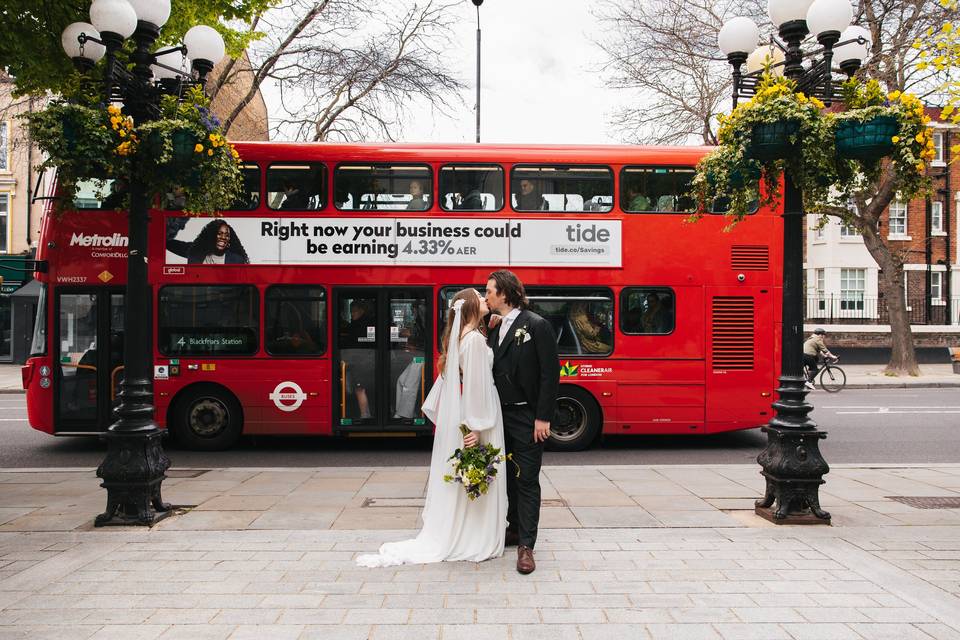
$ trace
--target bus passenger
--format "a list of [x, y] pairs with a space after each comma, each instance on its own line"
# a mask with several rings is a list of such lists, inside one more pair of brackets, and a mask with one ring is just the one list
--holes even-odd
[[429, 209], [430, 204], [426, 201], [422, 183], [417, 180], [412, 180], [409, 185], [409, 193], [412, 199], [408, 201], [406, 209], [420, 211]]
[[626, 185], [626, 210], [631, 211], [650, 211], [650, 200], [644, 195], [640, 193], [639, 185], [634, 184]]
[[284, 200], [279, 208], [288, 210], [295, 209], [309, 209], [309, 196], [303, 192], [299, 185], [294, 184], [290, 179], [284, 181], [283, 188]]
[[[350, 321], [341, 325], [341, 350], [347, 369], [347, 377], [343, 383], [356, 404], [355, 411], [351, 411], [355, 416], [358, 412], [360, 419], [372, 418], [368, 390], [373, 388], [372, 384], [375, 374], [375, 351], [372, 347], [376, 345], [375, 328], [375, 319], [369, 317], [368, 309], [363, 301], [354, 299], [350, 304]], [[368, 344], [372, 348], [363, 348]]]
[[576, 302], [571, 307], [569, 317], [578, 338], [582, 351], [588, 353], [607, 353], [611, 350], [609, 338], [609, 331], [594, 317], [589, 312], [585, 302]]
[[532, 180], [522, 178], [519, 182], [519, 193], [515, 193], [516, 205], [516, 210], [534, 211], [539, 210], [544, 211], [549, 210], [549, 206], [546, 200], [539, 191], [537, 191]]

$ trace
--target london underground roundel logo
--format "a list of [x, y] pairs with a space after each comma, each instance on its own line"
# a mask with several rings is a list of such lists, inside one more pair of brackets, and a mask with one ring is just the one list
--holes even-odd
[[282, 411], [289, 412], [296, 411], [308, 397], [297, 383], [290, 381], [285, 381], [278, 384], [275, 388], [273, 392], [268, 395], [269, 399], [273, 401], [276, 407]]

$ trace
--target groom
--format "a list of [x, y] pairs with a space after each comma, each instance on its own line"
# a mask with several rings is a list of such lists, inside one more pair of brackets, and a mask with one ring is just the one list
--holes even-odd
[[537, 535], [541, 497], [539, 478], [544, 444], [550, 435], [550, 422], [554, 416], [560, 369], [555, 335], [550, 323], [527, 309], [528, 304], [523, 285], [516, 275], [506, 269], [491, 273], [486, 286], [486, 301], [492, 312], [502, 316], [500, 324], [489, 332], [488, 343], [494, 353], [493, 376], [503, 409], [505, 448], [519, 468], [519, 478], [512, 468], [507, 474], [508, 505], [506, 545], [518, 544], [517, 571], [528, 575], [536, 569], [533, 553]]

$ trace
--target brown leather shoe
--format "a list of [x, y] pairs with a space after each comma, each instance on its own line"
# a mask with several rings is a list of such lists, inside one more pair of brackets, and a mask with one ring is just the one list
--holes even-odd
[[519, 534], [515, 531], [508, 529], [505, 532], [505, 547], [517, 546], [519, 543]]
[[519, 544], [518, 548], [517, 571], [524, 575], [532, 573], [536, 568], [533, 551], [531, 548]]

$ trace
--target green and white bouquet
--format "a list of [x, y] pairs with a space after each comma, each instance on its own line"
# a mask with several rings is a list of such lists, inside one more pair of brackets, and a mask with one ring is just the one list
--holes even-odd
[[[495, 447], [491, 444], [484, 444], [471, 447], [457, 448], [448, 460], [452, 461], [453, 474], [444, 476], [445, 482], [462, 484], [470, 501], [475, 500], [486, 493], [498, 472], [497, 464], [512, 459], [512, 455], [502, 453], [501, 449]], [[465, 425], [461, 424], [460, 431], [465, 436], [471, 432]]]

